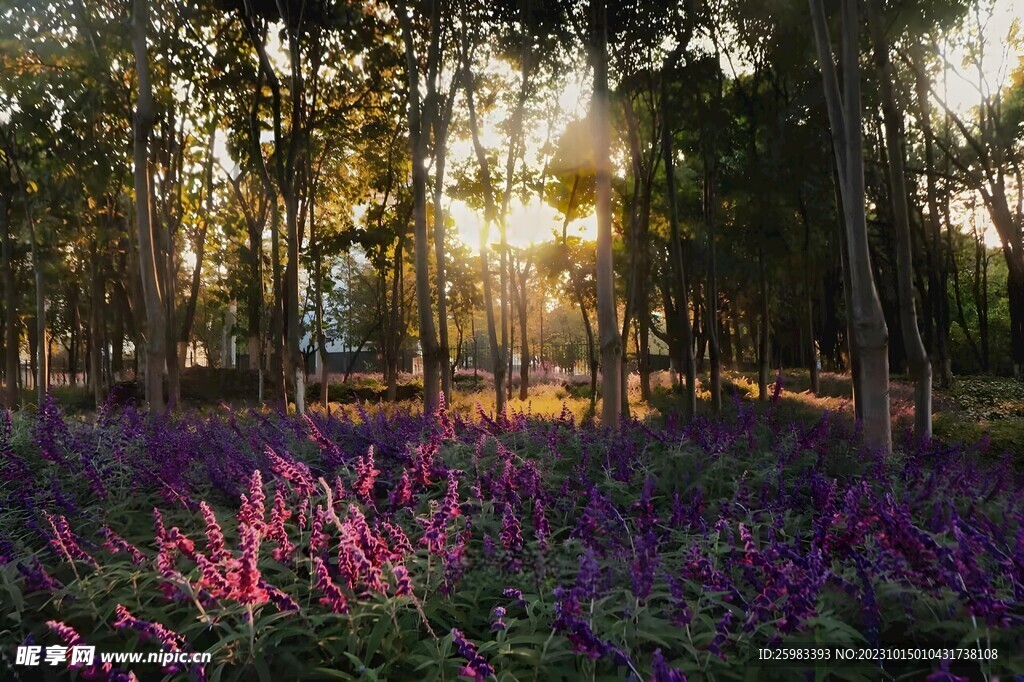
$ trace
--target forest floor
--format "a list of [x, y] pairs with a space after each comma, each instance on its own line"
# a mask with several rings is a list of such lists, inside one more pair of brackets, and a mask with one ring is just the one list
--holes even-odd
[[[1006, 377], [986, 376], [958, 376], [949, 387], [935, 386], [933, 398], [933, 429], [936, 436], [950, 442], [977, 443], [987, 436], [992, 454], [1008, 452], [1018, 455], [1024, 463], [1024, 383]], [[778, 409], [782, 417], [796, 421], [810, 421], [818, 419], [825, 410], [854, 418], [850, 375], [824, 372], [820, 376], [820, 390], [818, 395], [810, 394], [809, 372], [803, 369], [784, 369]], [[914, 383], [907, 377], [896, 376], [889, 382], [894, 438], [900, 437], [913, 426]], [[768, 409], [768, 402], [758, 401], [757, 375], [753, 372], [724, 372], [723, 412], [735, 411], [733, 394], [743, 402], [752, 402], [760, 409]], [[675, 398], [670, 392], [666, 392], [655, 402], [662, 413], [674, 408]], [[705, 392], [699, 395], [699, 410], [710, 411], [710, 395]]]
[[[1009, 378], [990, 376], [959, 376], [950, 387], [936, 386], [934, 396], [934, 433], [946, 441], [977, 443], [987, 436], [993, 453], [1012, 452], [1024, 458], [1024, 383]], [[790, 368], [783, 371], [777, 410], [781, 418], [791, 421], [814, 422], [826, 411], [854, 419], [850, 375], [822, 371], [819, 395], [810, 394], [808, 370]], [[565, 406], [579, 422], [596, 413], [589, 400], [589, 382], [586, 376], [573, 379], [532, 384], [526, 402], [518, 399], [518, 388], [508, 404], [510, 410], [539, 416], [558, 417]], [[630, 376], [629, 399], [631, 415], [641, 419], [665, 417], [680, 410], [679, 393], [666, 371], [652, 374], [652, 398], [648, 403], [641, 400], [638, 375]], [[756, 372], [724, 371], [723, 376], [723, 414], [727, 419], [736, 415], [737, 403], [754, 406], [755, 410], [768, 410], [771, 402], [759, 400]], [[482, 373], [476, 380], [472, 375], [461, 375], [453, 401], [454, 410], [464, 415], [494, 412], [495, 401], [488, 375]], [[889, 383], [895, 437], [901, 437], [913, 424], [913, 385], [909, 378], [897, 376]], [[340, 402], [331, 401], [331, 411], [356, 412], [355, 399], [365, 392], [377, 393], [381, 383], [375, 375], [354, 375], [348, 384], [332, 382], [331, 396], [347, 396]], [[56, 386], [52, 391], [65, 410], [74, 413], [92, 412], [92, 395], [82, 387]], [[708, 376], [698, 376], [698, 413], [711, 415], [711, 407]], [[418, 396], [421, 390], [416, 377], [404, 375], [401, 387]], [[220, 400], [186, 400], [186, 406], [202, 409], [223, 404]], [[256, 406], [253, 400], [228, 398], [227, 402], [235, 409]], [[310, 392], [312, 409], [320, 409], [312, 400], [320, 391], [314, 386]], [[409, 406], [415, 400], [399, 400], [398, 406]], [[771, 396], [777, 375], [773, 375], [768, 389]], [[32, 396], [26, 391], [25, 400], [32, 403]], [[366, 404], [376, 404], [378, 400], [369, 400]]]

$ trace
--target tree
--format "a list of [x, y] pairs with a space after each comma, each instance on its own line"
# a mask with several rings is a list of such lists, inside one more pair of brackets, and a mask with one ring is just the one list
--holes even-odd
[[594, 24], [592, 49], [594, 80], [590, 120], [593, 127], [596, 209], [598, 228], [596, 255], [597, 265], [597, 313], [601, 352], [602, 382], [601, 387], [602, 409], [602, 422], [613, 429], [617, 429], [622, 408], [621, 375], [622, 347], [618, 327], [615, 297], [612, 249], [612, 199], [610, 149], [610, 135], [607, 44], [608, 16], [605, 0], [593, 0]]
[[880, 0], [869, 0], [867, 13], [880, 89], [884, 123], [890, 191], [897, 241], [898, 269], [898, 286], [900, 302], [900, 320], [905, 344], [908, 354], [911, 375], [915, 382], [915, 436], [921, 440], [928, 440], [932, 434], [931, 416], [932, 400], [932, 368], [918, 326], [913, 279], [912, 245], [905, 166], [904, 136], [901, 127], [902, 115], [897, 105], [893, 90], [894, 73], [889, 58], [889, 49], [881, 23]]
[[[427, 224], [426, 171], [427, 148], [432, 117], [431, 109], [420, 101], [420, 67], [413, 32], [414, 14], [404, 2], [399, 2], [397, 8], [407, 58], [409, 142], [412, 167], [414, 242], [416, 273], [416, 293], [420, 340], [423, 357], [424, 385], [424, 409], [428, 414], [437, 408], [440, 388], [440, 353], [429, 287], [429, 272]], [[440, 58], [440, 43], [442, 27], [441, 2], [432, 2], [429, 20], [429, 35], [427, 53], [427, 82], [431, 81], [437, 71]]]
[[867, 239], [864, 192], [864, 170], [862, 146], [858, 30], [858, 12], [855, 0], [841, 0], [841, 59], [844, 93], [840, 94], [832, 48], [822, 0], [809, 0], [812, 22], [831, 127], [843, 209], [851, 289], [852, 338], [861, 366], [861, 398], [865, 439], [868, 444], [886, 453], [891, 450], [891, 430], [889, 406], [888, 332], [873, 278]]
[[151, 409], [158, 412], [164, 410], [163, 378], [166, 362], [167, 323], [164, 293], [161, 287], [156, 251], [157, 238], [152, 220], [151, 192], [149, 172], [149, 140], [155, 117], [155, 107], [150, 78], [147, 33], [149, 20], [149, 0], [133, 0], [133, 47], [136, 67], [137, 87], [137, 100], [134, 124], [134, 145], [136, 212], [139, 252], [139, 261], [146, 316], [146, 396]]

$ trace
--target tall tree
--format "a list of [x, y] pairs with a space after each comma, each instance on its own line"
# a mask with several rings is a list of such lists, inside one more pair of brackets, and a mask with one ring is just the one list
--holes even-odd
[[133, 0], [133, 48], [136, 68], [137, 98], [134, 122], [134, 179], [140, 274], [145, 306], [146, 322], [145, 344], [146, 350], [146, 396], [152, 411], [163, 411], [165, 405], [164, 398], [163, 377], [166, 363], [167, 325], [166, 310], [157, 256], [157, 237], [152, 219], [152, 199], [149, 170], [149, 140], [156, 113], [150, 77], [147, 34], [149, 21], [149, 0]]
[[597, 312], [601, 354], [601, 376], [602, 422], [613, 429], [617, 429], [622, 409], [621, 380], [622, 344], [618, 328], [614, 281], [614, 269], [612, 249], [612, 198], [610, 150], [610, 135], [607, 44], [608, 38], [608, 12], [605, 0], [593, 0], [593, 64], [594, 74], [591, 110], [591, 124], [593, 128], [595, 175], [596, 212], [598, 225], [596, 254], [597, 266]]
[[905, 149], [902, 125], [903, 116], [898, 107], [893, 89], [894, 73], [890, 60], [888, 42], [882, 26], [880, 0], [869, 0], [867, 13], [881, 98], [887, 155], [890, 192], [897, 242], [897, 272], [900, 312], [900, 322], [911, 375], [915, 382], [915, 436], [924, 441], [932, 436], [931, 414], [932, 404], [932, 366], [919, 331], [913, 279], [912, 244], [905, 165]]
[[845, 225], [845, 237], [851, 286], [851, 326], [860, 364], [864, 437], [869, 445], [887, 453], [891, 450], [891, 428], [889, 403], [888, 332], [872, 273], [867, 235], [865, 207], [858, 36], [859, 20], [856, 0], [841, 0], [841, 60], [844, 93], [840, 92], [823, 0], [809, 0], [812, 22], [833, 140]]
[[[423, 105], [420, 95], [420, 65], [413, 32], [413, 15], [405, 1], [399, 1], [396, 7], [407, 58], [408, 104], [407, 114], [410, 134], [410, 153], [412, 164], [414, 242], [416, 273], [416, 294], [420, 341], [423, 358], [424, 386], [424, 410], [430, 412], [438, 407], [440, 387], [440, 353], [430, 292], [429, 249], [427, 230], [427, 176], [426, 165], [430, 126], [432, 122], [431, 108]], [[428, 82], [436, 72], [440, 58], [440, 42], [442, 29], [441, 2], [432, 2], [428, 19], [429, 32], [427, 52], [427, 76]]]

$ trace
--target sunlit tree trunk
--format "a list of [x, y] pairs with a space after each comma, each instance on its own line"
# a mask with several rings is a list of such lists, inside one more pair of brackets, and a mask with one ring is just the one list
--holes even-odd
[[757, 360], [758, 358], [758, 376], [759, 400], [768, 400], [769, 371], [770, 367], [770, 304], [765, 259], [763, 248], [758, 250], [758, 262], [760, 297], [760, 309]]
[[861, 367], [860, 392], [862, 396], [863, 432], [867, 444], [886, 453], [891, 450], [891, 427], [889, 407], [888, 332], [872, 274], [866, 226], [861, 118], [858, 29], [859, 23], [856, 0], [842, 0], [841, 43], [844, 93], [840, 93], [822, 0], [809, 0], [818, 53], [840, 180], [852, 294], [851, 325]]
[[604, 0], [594, 0], [595, 20], [594, 51], [594, 80], [591, 113], [592, 135], [594, 141], [596, 212], [598, 222], [596, 264], [598, 329], [601, 353], [601, 391], [603, 424], [613, 429], [617, 429], [621, 412], [621, 379], [622, 346], [618, 327], [614, 285], [614, 270], [612, 246], [612, 197], [610, 151], [610, 132], [607, 51], [607, 10]]
[[399, 355], [403, 333], [401, 326], [401, 312], [403, 289], [403, 254], [406, 237], [404, 233], [399, 236], [394, 250], [393, 273], [391, 288], [390, 307], [388, 313], [388, 332], [385, 336], [384, 344], [385, 350], [385, 371], [387, 400], [394, 403], [397, 399], [397, 379]]
[[[719, 340], [719, 325], [718, 302], [716, 246], [717, 199], [716, 186], [716, 170], [717, 162], [714, 155], [713, 140], [707, 138], [703, 145], [705, 174], [704, 191], [705, 217], [708, 229], [707, 238], [707, 274], [706, 329], [709, 349], [711, 396], [712, 408], [715, 413], [722, 410], [721, 356]], [[710, 131], [703, 131], [704, 135], [710, 137]]]
[[520, 384], [519, 397], [521, 401], [526, 401], [528, 397], [530, 356], [528, 337], [528, 314], [527, 283], [532, 262], [528, 259], [524, 266], [520, 269], [517, 256], [515, 265], [512, 270], [513, 278], [512, 284], [515, 295], [515, 300], [519, 315], [520, 337]]
[[894, 73], [889, 58], [889, 49], [880, 21], [880, 9], [878, 0], [868, 0], [868, 17], [880, 90], [888, 160], [888, 169], [894, 220], [897, 239], [897, 274], [900, 305], [900, 322], [909, 363], [910, 373], [915, 382], [915, 436], [922, 441], [930, 438], [932, 433], [931, 413], [932, 409], [932, 367], [918, 327], [913, 278], [912, 242], [907, 199], [908, 193], [905, 176], [903, 138], [901, 127], [902, 116], [897, 106], [893, 90]]
[[323, 253], [317, 232], [317, 227], [314, 210], [315, 206], [313, 190], [311, 191], [309, 203], [310, 245], [313, 261], [315, 324], [315, 331], [317, 354], [319, 368], [318, 377], [320, 385], [320, 402], [324, 409], [329, 409], [329, 374], [326, 336], [324, 330], [323, 271]]
[[[419, 92], [419, 65], [413, 43], [411, 20], [403, 3], [399, 8], [399, 12], [407, 59], [406, 66], [408, 82], [408, 119], [410, 132], [413, 196], [414, 249], [417, 305], [421, 350], [423, 358], [424, 393], [424, 410], [429, 413], [437, 409], [440, 386], [440, 363], [438, 341], [431, 300], [428, 252], [426, 184], [427, 178], [425, 166], [429, 120], [424, 121]], [[431, 28], [432, 32], [432, 44], [437, 39], [439, 15], [438, 3], [433, 3]]]
[[136, 66], [138, 93], [134, 125], [134, 179], [136, 199], [136, 224], [138, 235], [139, 263], [146, 314], [145, 347], [146, 351], [145, 376], [146, 394], [151, 410], [159, 412], [164, 411], [163, 376], [167, 354], [167, 317], [156, 256], [157, 238], [152, 220], [149, 168], [149, 139], [155, 117], [155, 107], [150, 79], [147, 34], [149, 18], [149, 0], [133, 0], [133, 48]]
[[280, 242], [280, 208], [275, 194], [271, 206], [271, 281], [273, 291], [271, 317], [269, 326], [270, 342], [270, 364], [273, 383], [279, 387], [281, 401], [286, 408], [288, 401], [285, 367], [283, 275], [281, 265]]
[[496, 410], [499, 415], [504, 411], [507, 397], [505, 389], [506, 372], [505, 345], [499, 345], [497, 323], [494, 313], [489, 251], [490, 229], [497, 214], [497, 210], [486, 151], [481, 142], [474, 93], [475, 87], [467, 62], [464, 66], [467, 107], [469, 123], [475, 153], [481, 172], [481, 181], [484, 197], [485, 224], [481, 239], [480, 257], [483, 280], [484, 298], [496, 400]]
[[435, 102], [437, 109], [434, 118], [434, 159], [433, 202], [434, 212], [433, 229], [438, 305], [438, 324], [441, 388], [447, 406], [452, 404], [452, 383], [454, 371], [451, 367], [451, 354], [449, 338], [445, 237], [446, 233], [445, 214], [442, 205], [446, 160], [448, 126], [451, 114], [451, 103], [454, 99], [454, 93], [451, 98], [446, 99], [443, 108]]

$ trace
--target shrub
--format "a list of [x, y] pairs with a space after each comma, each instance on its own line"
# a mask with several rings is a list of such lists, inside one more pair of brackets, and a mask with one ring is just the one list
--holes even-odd
[[[541, 419], [522, 412], [472, 418], [421, 414], [392, 406], [295, 417], [264, 411], [159, 417], [109, 407], [94, 421], [67, 422], [52, 401], [33, 418], [20, 415], [0, 432], [4, 484], [0, 492], [0, 572], [5, 608], [0, 611], [0, 651], [30, 639], [50, 646], [73, 630], [101, 651], [152, 650], [154, 643], [131, 632], [156, 633], [179, 648], [212, 653], [208, 667], [165, 670], [174, 677], [220, 677], [236, 670], [240, 679], [414, 679], [421, 676], [534, 679], [715, 679], [793, 677], [794, 669], [757, 669], [758, 648], [801, 641], [847, 646], [978, 646], [999, 650], [997, 661], [955, 661], [949, 669], [957, 674], [996, 676], [1021, 671], [1024, 533], [1020, 477], [1004, 459], [985, 466], [956, 444], [900, 442], [897, 453], [886, 460], [861, 447], [857, 433], [827, 414], [815, 424], [786, 424], [773, 409], [761, 415], [740, 403], [730, 423], [698, 418], [685, 427], [671, 414], [660, 428], [632, 419], [615, 431], [580, 423], [566, 408], [558, 418]], [[922, 680], [938, 662], [886, 665], [886, 673]], [[878, 678], [880, 669], [823, 667], [816, 674]]]

